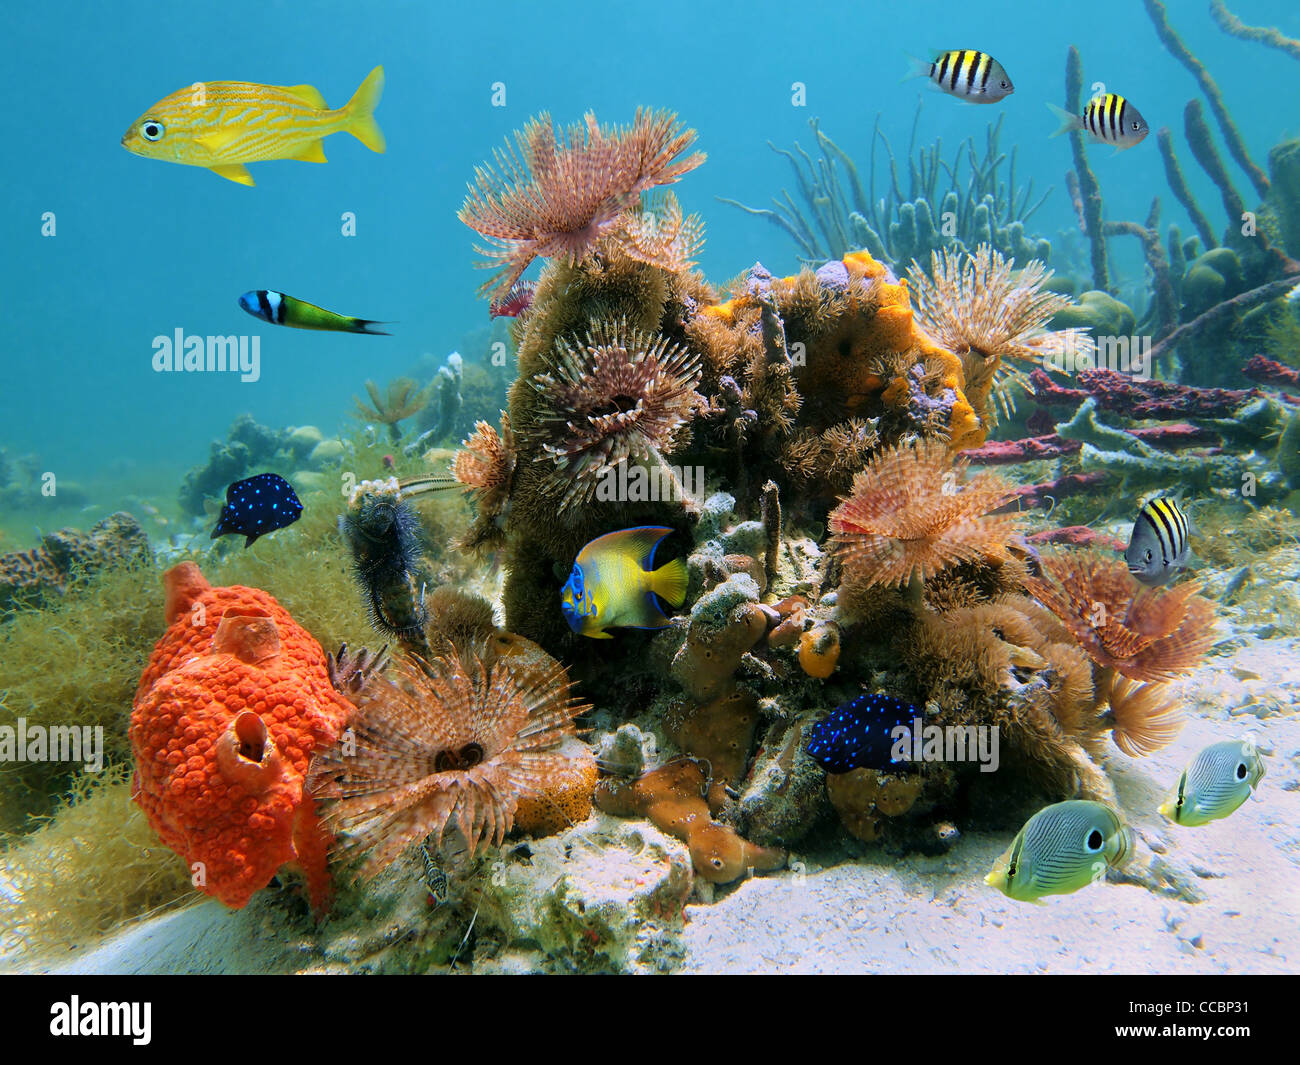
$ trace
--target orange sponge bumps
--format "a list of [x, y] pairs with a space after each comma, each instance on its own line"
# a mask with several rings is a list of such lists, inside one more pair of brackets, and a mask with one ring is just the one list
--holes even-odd
[[302, 784], [312, 752], [335, 742], [351, 706], [331, 688], [323, 650], [268, 593], [244, 587], [212, 588], [192, 562], [185, 562], [165, 574], [168, 629], [158, 643], [141, 680], [131, 719], [130, 735], [136, 767], [134, 797], [162, 841], [188, 861], [196, 887], [235, 908], [241, 907], [287, 863], [304, 872], [313, 909], [323, 911], [329, 899], [330, 883], [325, 862], [327, 843]]

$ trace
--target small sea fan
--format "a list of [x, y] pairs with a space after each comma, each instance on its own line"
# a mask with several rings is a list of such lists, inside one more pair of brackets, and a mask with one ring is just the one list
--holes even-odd
[[[1020, 272], [994, 248], [982, 243], [972, 255], [963, 249], [932, 252], [930, 273], [913, 260], [908, 279], [915, 294], [917, 322], [933, 339], [962, 358], [966, 395], [979, 410], [991, 390], [998, 396], [1005, 413], [1011, 411], [1006, 386], [1013, 380], [1025, 381], [1023, 369], [1068, 352], [1081, 359], [1090, 358], [1096, 346], [1087, 332], [1076, 328], [1044, 333], [1043, 328], [1057, 312], [1072, 305], [1070, 299], [1043, 287], [1053, 274], [1039, 260], [1031, 260]], [[984, 411], [996, 422], [996, 409]]]
[[679, 158], [694, 140], [695, 131], [682, 129], [674, 113], [638, 110], [631, 127], [601, 128], [590, 111], [564, 135], [558, 134], [548, 113], [532, 120], [516, 135], [517, 153], [508, 147], [495, 153], [497, 172], [487, 165], [476, 168], [475, 181], [457, 217], [493, 242], [491, 247], [477, 249], [489, 258], [482, 266], [501, 268], [481, 289], [499, 296], [507, 292], [535, 257], [561, 257], [574, 264], [587, 256], [602, 238], [617, 229], [644, 190], [673, 182], [705, 160], [702, 152]]
[[533, 383], [543, 403], [538, 429], [544, 451], [554, 459], [560, 471], [556, 479], [565, 483], [564, 506], [583, 503], [593, 495], [599, 478], [618, 464], [638, 460], [663, 464], [663, 454], [672, 450], [676, 433], [706, 402], [695, 389], [701, 373], [697, 355], [665, 338], [641, 333], [621, 321], [594, 323], [583, 345], [560, 339], [555, 370], [534, 376]]
[[1026, 588], [1060, 620], [1094, 661], [1138, 681], [1169, 681], [1197, 665], [1213, 642], [1215, 617], [1212, 603], [1197, 594], [1201, 584], [1193, 580], [1168, 588], [1143, 587], [1129, 572], [1125, 560], [1088, 549], [1043, 554], [1041, 577], [1026, 578]]
[[928, 440], [914, 446], [898, 445], [879, 454], [855, 477], [851, 492], [829, 515], [834, 550], [844, 558], [848, 568], [846, 579], [860, 585], [905, 585], [915, 576], [924, 579], [958, 562], [1007, 558], [1006, 544], [1019, 528], [1018, 514], [989, 514], [1011, 498], [1012, 486], [995, 475], [984, 471], [961, 484], [962, 461], [951, 466], [946, 443]]
[[309, 772], [308, 789], [321, 803], [326, 820], [339, 834], [335, 847], [345, 860], [364, 854], [360, 874], [369, 879], [387, 867], [408, 845], [431, 835], [437, 845], [450, 825], [459, 830], [471, 856], [481, 842], [500, 843], [512, 825], [519, 798], [545, 788], [567, 770], [568, 758], [556, 749], [574, 730], [573, 719], [589, 707], [570, 697], [571, 685], [561, 665], [536, 673], [515, 672], [500, 660], [487, 669], [479, 656], [450, 655], [427, 662], [407, 656], [384, 677], [372, 679], [356, 698], [356, 711], [340, 744], [316, 757]]
[[1113, 727], [1112, 736], [1120, 750], [1133, 757], [1143, 756], [1168, 746], [1180, 733], [1185, 722], [1182, 704], [1162, 683], [1141, 684], [1116, 673], [1112, 678], [1107, 695]]

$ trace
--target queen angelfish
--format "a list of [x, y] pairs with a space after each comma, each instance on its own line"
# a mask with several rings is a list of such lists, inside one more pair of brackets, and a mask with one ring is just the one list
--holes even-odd
[[1168, 799], [1159, 808], [1160, 813], [1181, 826], [1199, 826], [1228, 816], [1243, 804], [1258, 785], [1265, 772], [1263, 759], [1254, 745], [1245, 741], [1230, 740], [1212, 744], [1200, 752], [1183, 772]]
[[1087, 800], [1072, 800], [1047, 806], [1029, 819], [1008, 848], [996, 861], [984, 881], [1014, 900], [1036, 902], [1045, 895], [1072, 893], [1105, 876], [1106, 870], [1123, 864], [1132, 852], [1132, 836], [1113, 809], [1101, 803]]
[[605, 639], [613, 638], [606, 630], [611, 627], [654, 629], [666, 627], [671, 623], [658, 604], [661, 600], [674, 608], [682, 606], [687, 593], [688, 573], [684, 559], [674, 559], [655, 569], [654, 561], [659, 542], [672, 532], [673, 528], [648, 526], [625, 529], [603, 535], [587, 543], [576, 557], [572, 571], [561, 591], [561, 609], [572, 631], [592, 638]]

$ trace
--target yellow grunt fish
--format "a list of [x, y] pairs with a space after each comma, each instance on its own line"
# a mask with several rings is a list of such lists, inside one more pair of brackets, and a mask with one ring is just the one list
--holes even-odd
[[320, 91], [309, 85], [285, 87], [243, 82], [199, 82], [163, 98], [132, 124], [122, 138], [123, 148], [143, 157], [208, 168], [220, 176], [250, 187], [255, 184], [244, 163], [281, 159], [326, 163], [321, 139], [339, 131], [349, 132], [374, 152], [385, 152], [385, 139], [373, 116], [384, 86], [383, 66], [376, 66], [343, 109], [329, 110]]

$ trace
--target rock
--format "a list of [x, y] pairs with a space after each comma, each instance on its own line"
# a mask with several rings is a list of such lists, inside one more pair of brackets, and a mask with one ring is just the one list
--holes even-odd
[[339, 439], [320, 440], [311, 451], [307, 460], [307, 465], [314, 470], [319, 470], [338, 464], [347, 453], [343, 444]]
[[1135, 331], [1136, 315], [1127, 305], [1103, 291], [1091, 290], [1081, 294], [1076, 305], [1058, 312], [1051, 320], [1049, 329], [1082, 328], [1090, 329], [1094, 336], [1129, 336]]
[[311, 453], [323, 440], [323, 433], [314, 426], [306, 425], [294, 429], [288, 432], [285, 445], [295, 459], [300, 460]]
[[331, 479], [322, 473], [305, 469], [294, 472], [289, 479], [295, 490], [299, 494], [319, 492], [324, 490], [329, 486]]

